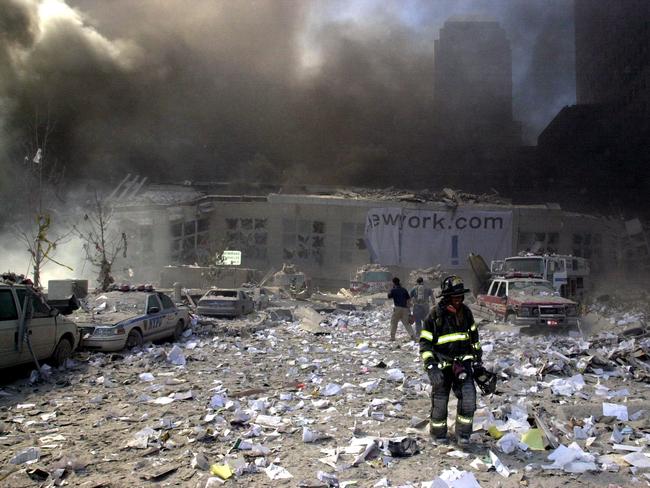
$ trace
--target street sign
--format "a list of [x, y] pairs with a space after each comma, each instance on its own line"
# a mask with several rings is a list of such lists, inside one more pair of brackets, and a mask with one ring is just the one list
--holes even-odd
[[235, 250], [227, 250], [222, 253], [220, 261], [222, 265], [241, 265], [241, 251]]

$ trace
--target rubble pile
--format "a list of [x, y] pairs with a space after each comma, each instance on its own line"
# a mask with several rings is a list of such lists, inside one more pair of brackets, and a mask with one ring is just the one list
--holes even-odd
[[440, 265], [431, 267], [412, 270], [409, 274], [408, 283], [415, 284], [418, 277], [422, 277], [424, 282], [434, 286], [438, 286], [445, 276], [449, 276], [449, 273], [442, 269]]
[[380, 271], [385, 272], [389, 270], [389, 268], [385, 266], [378, 264], [373, 263], [370, 263], [359, 266], [356, 273], [359, 274], [366, 272], [376, 271]]
[[346, 189], [340, 189], [336, 191], [335, 195], [347, 198], [398, 201], [409, 201], [418, 203], [433, 202], [443, 202], [448, 206], [454, 208], [460, 204], [470, 204], [483, 203], [499, 205], [511, 205], [511, 200], [500, 196], [497, 191], [493, 189], [492, 193], [482, 194], [474, 194], [462, 191], [445, 188], [441, 191], [437, 192], [427, 189], [421, 190], [416, 192], [392, 188], [380, 189], [355, 189], [354, 191]]
[[633, 293], [623, 295], [609, 294], [599, 296], [586, 306], [586, 312], [582, 321], [587, 331], [594, 333], [600, 331], [617, 329], [619, 334], [630, 335], [643, 335], [649, 333], [648, 324], [648, 317], [650, 317], [650, 299], [646, 292], [637, 290]]
[[[480, 397], [470, 446], [437, 446], [428, 438], [429, 384], [415, 344], [401, 330], [397, 342], [389, 342], [390, 308], [385, 305], [358, 310], [316, 311], [308, 301], [234, 320], [196, 318], [178, 343], [151, 344], [118, 354], [78, 353], [65, 370], [51, 372], [48, 382], [32, 384], [23, 379], [0, 387], [0, 483], [4, 486], [180, 486], [205, 487], [225, 485], [329, 487], [333, 486], [504, 487], [533, 486], [532, 481], [549, 488], [573, 483], [604, 486], [632, 486], [650, 482], [650, 407], [648, 401], [650, 337], [621, 335], [622, 325], [593, 336], [525, 336], [501, 323], [481, 323], [480, 330], [486, 367], [500, 375], [496, 394]], [[452, 433], [456, 407], [453, 399], [449, 407]]]

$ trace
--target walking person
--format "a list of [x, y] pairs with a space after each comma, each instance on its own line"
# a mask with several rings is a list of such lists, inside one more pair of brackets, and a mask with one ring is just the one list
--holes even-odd
[[413, 312], [416, 338], [420, 337], [423, 322], [429, 313], [432, 307], [435, 303], [432, 290], [424, 284], [424, 281], [422, 277], [418, 277], [416, 281], [416, 286], [410, 291], [410, 295], [413, 305]]
[[476, 407], [476, 396], [475, 379], [486, 373], [482, 365], [482, 351], [477, 327], [470, 309], [463, 304], [464, 294], [468, 292], [459, 276], [449, 276], [443, 280], [441, 286], [440, 301], [425, 320], [420, 339], [420, 353], [432, 386], [430, 424], [430, 433], [437, 443], [447, 443], [447, 423], [449, 395], [452, 388], [458, 400], [456, 420], [456, 436], [458, 444], [467, 444], [472, 433], [473, 417]]
[[401, 286], [400, 279], [396, 277], [392, 278], [393, 287], [388, 294], [388, 299], [393, 299], [394, 307], [391, 319], [390, 340], [395, 341], [398, 323], [401, 321], [407, 332], [413, 341], [417, 340], [409, 321], [410, 310], [409, 306], [410, 296], [407, 290]]

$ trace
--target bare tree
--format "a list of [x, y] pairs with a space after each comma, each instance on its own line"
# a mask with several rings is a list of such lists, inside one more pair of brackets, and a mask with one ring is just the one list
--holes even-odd
[[53, 231], [52, 210], [47, 206], [56, 198], [62, 200], [58, 191], [64, 178], [65, 168], [60, 166], [55, 158], [50, 162], [47, 157], [48, 141], [56, 126], [50, 119], [49, 107], [44, 121], [41, 120], [37, 111], [31, 129], [34, 135], [33, 139], [23, 144], [24, 157], [22, 169], [19, 173], [21, 177], [19, 183], [26, 190], [18, 193], [30, 196], [26, 205], [30, 223], [26, 225], [16, 225], [14, 231], [18, 238], [25, 243], [33, 264], [33, 282], [35, 287], [41, 288], [41, 279], [42, 269], [49, 261], [72, 271], [71, 267], [60, 262], [54, 258], [58, 246], [68, 239], [72, 231], [57, 234]]
[[58, 245], [66, 241], [70, 237], [72, 230], [66, 233], [53, 238], [50, 234], [50, 227], [51, 223], [49, 215], [37, 215], [37, 224], [35, 233], [18, 228], [15, 229], [18, 236], [25, 244], [33, 262], [33, 283], [35, 288], [41, 288], [41, 272], [46, 263], [50, 262], [73, 271], [71, 267], [54, 259], [54, 255]]
[[99, 287], [102, 291], [106, 291], [114, 281], [112, 274], [112, 266], [120, 252], [124, 258], [127, 254], [127, 238], [125, 232], [116, 231], [111, 224], [113, 216], [113, 210], [101, 200], [96, 192], [93, 211], [84, 215], [84, 228], [73, 227], [84, 243], [83, 247], [86, 254], [86, 258], [94, 267], [98, 268], [98, 279]]

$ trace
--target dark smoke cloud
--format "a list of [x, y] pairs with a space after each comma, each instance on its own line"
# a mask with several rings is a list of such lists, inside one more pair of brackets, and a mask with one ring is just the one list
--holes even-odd
[[[424, 1], [333, 1], [267, 0], [263, 1], [181, 0], [69, 0], [67, 5], [54, 0], [0, 0], [0, 103], [5, 108], [3, 149], [21, 138], [30, 138], [35, 119], [42, 125], [46, 112], [55, 128], [48, 150], [80, 176], [119, 179], [127, 170], [159, 179], [231, 179], [253, 174], [261, 178], [335, 180], [332, 175], [354, 183], [380, 184], [382, 175], [368, 169], [392, 165], [394, 174], [410, 173], [414, 184], [440, 171], [441, 152], [436, 139], [436, 119], [432, 109], [433, 83], [433, 40], [449, 16], [476, 13], [501, 21], [513, 45], [515, 118], [521, 120], [530, 142], [562, 105], [574, 98], [571, 2], [567, 0]], [[357, 15], [344, 15], [354, 7]]]

